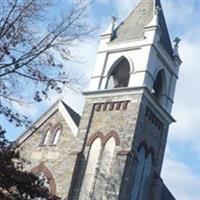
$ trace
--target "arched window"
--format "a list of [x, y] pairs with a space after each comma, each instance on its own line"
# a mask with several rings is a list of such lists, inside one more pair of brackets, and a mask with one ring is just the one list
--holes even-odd
[[145, 155], [145, 149], [143, 148], [141, 148], [138, 154], [138, 162], [136, 171], [135, 175], [135, 179], [134, 184], [132, 188], [131, 195], [131, 200], [136, 200], [139, 192], [140, 184], [142, 179], [143, 169], [144, 171]]
[[[113, 137], [111, 137], [106, 143], [103, 149], [103, 151], [101, 155], [100, 165], [99, 166], [98, 173], [96, 178], [96, 182], [94, 186], [94, 190], [93, 192], [97, 191], [99, 196], [103, 196], [104, 191], [107, 183], [107, 179], [106, 179], [108, 176], [112, 161], [116, 144], [115, 138]], [[102, 191], [102, 195], [101, 193]]]
[[135, 177], [135, 179], [131, 194], [131, 200], [143, 200], [144, 198], [144, 193], [146, 185], [148, 182], [151, 170], [152, 164], [152, 156], [151, 152], [146, 158], [145, 155], [145, 149], [142, 147], [139, 152], [138, 157], [138, 163], [136, 172]]
[[153, 84], [152, 93], [158, 100], [160, 102], [162, 101], [162, 97], [165, 93], [166, 79], [164, 70], [163, 69], [159, 71]]
[[42, 135], [42, 139], [40, 145], [47, 145], [48, 140], [50, 135], [50, 129], [47, 129], [45, 133]]
[[[40, 172], [35, 175], [38, 177], [39, 181], [41, 181], [43, 186], [45, 187], [43, 188], [50, 190], [50, 187], [49, 182], [47, 178], [44, 174], [43, 172]], [[44, 198], [39, 198], [39, 200], [41, 199], [41, 200]]]
[[44, 174], [45, 173], [40, 172], [37, 174], [35, 175], [38, 176], [39, 180], [43, 182], [43, 185], [44, 187], [49, 189], [49, 182], [47, 178]]
[[81, 191], [80, 193], [81, 199], [88, 199], [90, 195], [91, 191], [92, 193], [92, 188], [94, 184], [94, 178], [98, 163], [100, 155], [101, 149], [101, 142], [100, 138], [96, 138], [91, 145], [86, 167], [85, 174], [83, 180]]
[[111, 69], [111, 70], [108, 75], [108, 79], [106, 87], [108, 89], [118, 88], [123, 87], [127, 87], [129, 82], [130, 70], [130, 66], [128, 61], [124, 56], [117, 61]]
[[51, 143], [51, 145], [56, 145], [58, 141], [61, 131], [61, 128], [57, 128], [54, 132]]
[[151, 171], [152, 161], [152, 156], [150, 153], [146, 159], [145, 158], [145, 162], [144, 164], [142, 178], [140, 184], [138, 195], [138, 200], [143, 200], [144, 198], [144, 193], [147, 182], [148, 184], [148, 179]]
[[32, 169], [31, 172], [37, 176], [39, 176], [39, 179], [43, 181], [44, 185], [44, 186], [48, 188], [50, 193], [54, 195], [56, 195], [56, 184], [53, 176], [49, 169], [43, 164], [41, 164], [37, 166]]

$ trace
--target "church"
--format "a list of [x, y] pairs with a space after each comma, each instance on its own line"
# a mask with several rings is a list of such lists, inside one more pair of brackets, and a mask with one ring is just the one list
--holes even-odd
[[62, 100], [58, 101], [34, 123], [34, 129], [27, 129], [17, 140], [22, 156], [31, 162], [26, 165], [26, 169], [36, 174], [42, 174], [46, 179], [50, 192], [59, 196], [64, 200], [176, 200], [160, 177], [168, 133], [169, 125], [175, 121], [171, 114], [176, 83], [181, 62], [178, 52], [178, 44], [180, 40], [176, 38], [172, 47], [160, 0], [141, 0], [138, 4], [123, 22], [116, 26], [115, 16], [106, 31], [100, 35], [100, 40], [94, 72], [91, 78], [89, 91], [83, 93], [85, 97], [85, 103], [82, 116], [77, 113]]

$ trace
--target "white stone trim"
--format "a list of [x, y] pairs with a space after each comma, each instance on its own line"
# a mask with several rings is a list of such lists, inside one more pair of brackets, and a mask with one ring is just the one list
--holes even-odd
[[158, 46], [157, 44], [157, 46], [153, 44], [152, 45], [152, 46], [155, 50], [159, 59], [162, 61], [169, 71], [175, 75], [176, 77], [177, 79], [178, 77], [178, 73], [175, 62], [172, 59], [161, 45]]
[[78, 132], [78, 128], [73, 120], [70, 115], [65, 108], [62, 102], [60, 102], [59, 105], [58, 109], [62, 115], [64, 119], [65, 119], [69, 126], [74, 136], [76, 137]]

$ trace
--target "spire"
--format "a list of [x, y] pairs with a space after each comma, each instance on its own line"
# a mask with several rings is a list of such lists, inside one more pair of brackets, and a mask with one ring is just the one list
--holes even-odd
[[[170, 56], [173, 56], [173, 52], [171, 43], [164, 16], [160, 0], [141, 0], [135, 8], [123, 22], [116, 28], [115, 32], [115, 36], [112, 41], [122, 41], [129, 40], [140, 39], [144, 38], [145, 27], [152, 23], [157, 23], [157, 26], [161, 27], [160, 28], [161, 36], [160, 41], [162, 45], [166, 50]], [[152, 21], [156, 19], [156, 21]]]

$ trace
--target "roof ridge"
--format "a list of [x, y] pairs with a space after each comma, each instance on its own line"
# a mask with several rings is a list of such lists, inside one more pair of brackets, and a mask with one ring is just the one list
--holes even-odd
[[62, 99], [58, 100], [60, 101], [65, 105], [69, 107], [69, 108], [73, 110], [73, 112], [74, 112], [78, 115], [80, 116], [78, 112], [77, 112], [70, 106]]
[[61, 99], [60, 100], [60, 101], [63, 105], [73, 120], [76, 125], [78, 126], [80, 121], [81, 116], [78, 114], [80, 113], [78, 113], [66, 103]]

